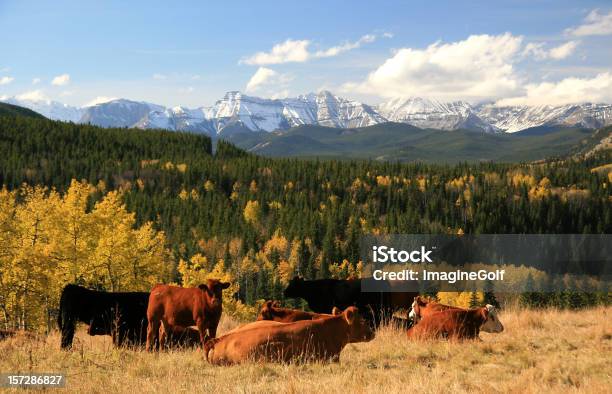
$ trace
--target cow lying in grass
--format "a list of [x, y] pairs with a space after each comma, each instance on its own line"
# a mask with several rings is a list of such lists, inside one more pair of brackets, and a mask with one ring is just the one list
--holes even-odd
[[423, 317], [419, 322], [407, 331], [408, 338], [415, 339], [423, 339], [446, 338], [454, 340], [473, 339], [478, 338], [480, 331], [484, 331], [492, 333], [498, 333], [503, 331], [503, 326], [497, 317], [495, 309], [491, 304], [487, 306], [468, 310], [458, 309], [449, 309], [436, 312]]
[[365, 342], [374, 339], [374, 333], [370, 326], [360, 315], [357, 307], [349, 307], [342, 312], [334, 310], [335, 314], [315, 320], [305, 320], [288, 323], [265, 321], [254, 322], [241, 329], [235, 330], [221, 337], [209, 340], [204, 347], [204, 351], [209, 362], [216, 365], [230, 365], [250, 361], [288, 362], [295, 361], [299, 362], [312, 361], [339, 361], [339, 355], [348, 342]]
[[[439, 312], [449, 310], [466, 310], [466, 309], [458, 307], [441, 304], [424, 297], [418, 296], [413, 300], [412, 308], [409, 314], [409, 319], [415, 324], [417, 324], [424, 318]], [[504, 329], [499, 320], [496, 309], [488, 304], [489, 308], [490, 306], [488, 319], [493, 323], [499, 323], [499, 327], [497, 324], [485, 324], [479, 329], [484, 332], [495, 333], [499, 332], [500, 326], [502, 331]]]
[[288, 323], [303, 320], [312, 320], [324, 317], [329, 317], [329, 314], [323, 314], [287, 308], [280, 307], [278, 301], [267, 301], [263, 304], [256, 321], [264, 321], [264, 320]]

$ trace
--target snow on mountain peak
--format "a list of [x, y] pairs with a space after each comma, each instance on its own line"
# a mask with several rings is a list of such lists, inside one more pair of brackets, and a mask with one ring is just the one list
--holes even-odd
[[269, 132], [302, 125], [317, 125], [339, 128], [352, 128], [369, 126], [389, 121], [408, 123], [417, 127], [447, 130], [466, 129], [490, 132], [513, 132], [536, 126], [562, 125], [594, 128], [612, 124], [612, 104], [581, 104], [557, 106], [518, 107], [500, 107], [490, 104], [472, 105], [464, 101], [444, 102], [431, 98], [413, 97], [392, 99], [375, 107], [355, 101], [335, 96], [331, 91], [323, 90], [292, 98], [270, 99], [245, 95], [238, 91], [230, 91], [211, 106], [192, 109], [183, 106], [167, 107], [145, 102], [122, 99], [112, 99], [82, 107], [74, 107], [48, 100], [26, 100], [13, 97], [3, 101], [29, 108], [51, 119], [93, 124], [105, 127], [159, 128], [204, 133], [212, 135], [251, 131]]

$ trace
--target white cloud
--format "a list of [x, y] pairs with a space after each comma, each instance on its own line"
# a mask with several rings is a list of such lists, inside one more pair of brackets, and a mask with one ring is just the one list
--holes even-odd
[[358, 40], [354, 42], [347, 42], [341, 45], [332, 47], [327, 49], [323, 51], [318, 51], [315, 53], [315, 57], [331, 57], [336, 56], [339, 54], [350, 50], [359, 48], [361, 45], [374, 42], [376, 39], [375, 35], [368, 34], [363, 36]]
[[152, 75], [152, 78], [156, 80], [163, 80], [167, 79], [167, 76], [163, 74], [157, 73], [156, 73]]
[[44, 101], [48, 100], [48, 98], [44, 93], [42, 90], [33, 90], [35, 91], [31, 91], [25, 92], [16, 96], [17, 100], [36, 101]]
[[112, 101], [117, 99], [115, 97], [99, 96], [96, 97], [84, 105], [85, 106], [95, 106], [95, 105], [104, 103]]
[[5, 76], [1, 77], [0, 78], [0, 85], [6, 85], [12, 82], [14, 79], [13, 77]]
[[542, 60], [548, 58], [548, 51], [544, 49], [545, 43], [536, 43], [532, 42], [527, 44], [524, 49], [522, 53], [524, 57], [532, 56], [538, 60]]
[[293, 78], [291, 75], [287, 74], [279, 73], [271, 69], [264, 67], [259, 67], [247, 83], [245, 91], [249, 93], [253, 93], [256, 92], [258, 96], [273, 98], [281, 98], [288, 97], [289, 93], [289, 85]]
[[246, 86], [246, 91], [249, 92], [257, 90], [260, 87], [268, 83], [279, 75], [277, 72], [271, 69], [264, 67], [259, 67], [252, 77], [251, 77]]
[[600, 14], [599, 10], [595, 9], [588, 14], [584, 20], [582, 25], [572, 28], [566, 30], [566, 33], [575, 36], [582, 36], [605, 35], [612, 35], [612, 11], [606, 14]]
[[552, 59], [559, 60], [563, 59], [571, 55], [577, 47], [579, 43], [578, 41], [569, 41], [559, 46], [554, 48], [549, 51], [549, 55]]
[[70, 75], [68, 74], [64, 74], [54, 77], [51, 83], [56, 86], [62, 86], [68, 84], [70, 81]]
[[187, 86], [189, 87], [181, 88], [179, 89], [179, 93], [191, 93], [195, 91], [195, 88], [191, 86]]
[[[259, 66], [295, 62], [305, 62], [313, 58], [323, 58], [336, 56], [340, 54], [360, 47], [365, 44], [374, 42], [378, 37], [376, 34], [366, 34], [356, 41], [352, 42], [348, 42], [322, 50], [314, 52], [309, 51], [311, 40], [295, 40], [289, 39], [282, 43], [274, 45], [270, 52], [259, 52], [251, 56], [241, 59], [240, 63]], [[388, 38], [393, 36], [391, 33], [383, 33], [381, 37]]]
[[384, 97], [404, 97], [417, 95], [445, 99], [457, 99], [478, 100], [494, 97], [506, 97], [517, 93], [520, 83], [513, 66], [522, 48], [522, 38], [508, 33], [500, 35], [473, 35], [462, 41], [444, 44], [438, 41], [424, 49], [403, 48], [398, 50], [362, 82], [350, 83], [343, 85], [343, 91], [378, 95]]
[[528, 43], [522, 52], [523, 56], [533, 56], [537, 60], [543, 60], [547, 59], [560, 60], [566, 58], [572, 54], [578, 46], [580, 42], [578, 41], [569, 41], [565, 43], [553, 48], [549, 49], [550, 50], [545, 49], [545, 43]]
[[39, 78], [33, 78], [32, 81], [32, 85], [36, 85], [40, 83], [41, 81], [41, 79]]
[[241, 60], [241, 63], [252, 65], [259, 65], [278, 64], [292, 62], [304, 62], [309, 59], [310, 55], [307, 48], [310, 44], [310, 40], [294, 40], [288, 39], [285, 42], [275, 45], [270, 52], [259, 52], [245, 59]]
[[592, 78], [580, 78], [570, 77], [557, 82], [544, 82], [525, 85], [525, 95], [504, 99], [497, 101], [496, 105], [502, 106], [519, 105], [560, 105], [573, 103], [590, 102], [612, 102], [612, 74], [608, 72], [598, 74], [598, 75]]

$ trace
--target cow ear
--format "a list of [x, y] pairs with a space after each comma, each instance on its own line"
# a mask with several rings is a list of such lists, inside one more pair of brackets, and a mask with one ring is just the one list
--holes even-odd
[[332, 315], [340, 315], [342, 313], [340, 309], [334, 306], [332, 310]]
[[207, 293], [208, 289], [207, 285], [203, 284], [199, 284], [201, 285], [197, 285], [199, 286], [197, 287], [203, 291], [206, 291]]
[[220, 285], [221, 289], [227, 289], [230, 285], [230, 283], [228, 282], [220, 282]]
[[355, 308], [351, 307], [348, 307], [344, 312], [345, 318], [349, 324], [350, 325], [352, 325], [354, 323], [355, 317]]

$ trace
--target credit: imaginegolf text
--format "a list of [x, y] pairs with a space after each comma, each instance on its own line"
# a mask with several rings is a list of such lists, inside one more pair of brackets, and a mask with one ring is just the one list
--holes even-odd
[[408, 269], [397, 271], [386, 271], [381, 269], [373, 270], [372, 278], [377, 281], [429, 281], [441, 281], [453, 284], [459, 281], [475, 281], [479, 280], [500, 281], [504, 280], [505, 270], [486, 271], [488, 270], [468, 271], [457, 270], [455, 271], [429, 271], [424, 269], [419, 271]]

